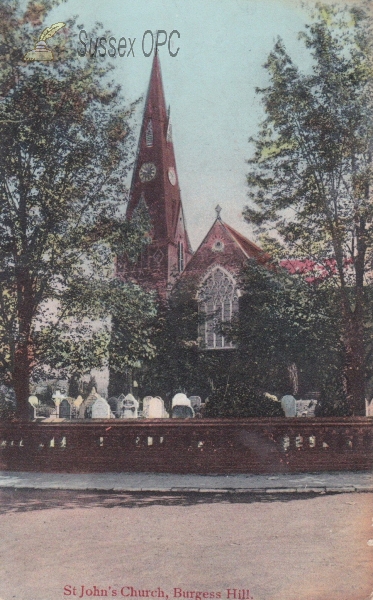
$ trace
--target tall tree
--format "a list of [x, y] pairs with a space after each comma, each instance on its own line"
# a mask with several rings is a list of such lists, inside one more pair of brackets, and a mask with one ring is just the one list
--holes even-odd
[[320, 289], [317, 283], [304, 281], [303, 273], [290, 273], [284, 268], [267, 268], [251, 260], [243, 270], [240, 287], [243, 293], [240, 302], [240, 312], [232, 327], [232, 335], [240, 351], [240, 359], [247, 374], [245, 379], [254, 388], [280, 396], [286, 393], [291, 393], [303, 397], [303, 393], [319, 390], [323, 396], [319, 404], [320, 414], [350, 415], [341, 384], [341, 365], [344, 355], [343, 345], [341, 341], [341, 317], [334, 287]]
[[[32, 49], [42, 30], [51, 23], [47, 16], [60, 0], [42, 0], [26, 2], [0, 0], [0, 133], [2, 144], [0, 159], [0, 366], [3, 379], [15, 389], [19, 417], [26, 418], [30, 376], [37, 365], [45, 360], [56, 363], [51, 351], [59, 349], [56, 337], [68, 320], [103, 316], [102, 309], [110, 307], [110, 301], [100, 303], [101, 291], [109, 297], [113, 272], [113, 249], [119, 246], [141, 245], [145, 234], [135, 225], [120, 220], [126, 196], [125, 180], [133, 155], [133, 142], [131, 122], [134, 105], [125, 107], [119, 86], [110, 81], [112, 66], [99, 57], [79, 57], [76, 48], [79, 28], [75, 20], [69, 20], [51, 42], [55, 61], [26, 63], [24, 59], [25, 52]], [[62, 343], [62, 362], [73, 361], [74, 351], [69, 355]], [[121, 292], [123, 302], [130, 302], [124, 286], [113, 285]], [[84, 370], [84, 347], [77, 358], [80, 371]], [[100, 356], [103, 337], [97, 336]], [[92, 353], [88, 351], [87, 362], [92, 364]]]
[[249, 195], [256, 207], [246, 207], [245, 218], [267, 231], [276, 231], [275, 237], [283, 246], [285, 256], [296, 256], [302, 259], [311, 258], [319, 268], [328, 271], [327, 285], [334, 284], [342, 316], [342, 335], [345, 353], [344, 376], [347, 395], [353, 415], [364, 414], [365, 406], [366, 345], [364, 339], [367, 313], [366, 290], [371, 281], [373, 205], [371, 199], [373, 112], [373, 84], [371, 19], [368, 13], [355, 7], [339, 10], [332, 6], [318, 5], [312, 21], [299, 36], [310, 53], [310, 68], [303, 73], [288, 54], [281, 39], [277, 41], [265, 65], [269, 79], [269, 86], [258, 91], [262, 98], [266, 115], [257, 138], [252, 140], [256, 151], [250, 162]]

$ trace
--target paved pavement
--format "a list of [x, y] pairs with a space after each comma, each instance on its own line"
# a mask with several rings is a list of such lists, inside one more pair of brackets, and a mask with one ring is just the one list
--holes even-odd
[[0, 488], [33, 489], [92, 490], [123, 492], [154, 492], [167, 493], [171, 492], [230, 493], [235, 492], [264, 493], [328, 493], [373, 492], [373, 473], [361, 472], [344, 472], [305, 474], [252, 475], [241, 474], [235, 475], [190, 475], [139, 473], [104, 473], [82, 474], [19, 472], [10, 472], [0, 471]]

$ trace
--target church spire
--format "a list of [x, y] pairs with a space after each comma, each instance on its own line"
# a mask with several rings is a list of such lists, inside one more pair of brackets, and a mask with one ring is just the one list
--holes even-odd
[[152, 227], [151, 235], [152, 241], [148, 249], [147, 268], [151, 272], [154, 266], [154, 256], [156, 256], [156, 264], [158, 271], [163, 273], [164, 286], [169, 288], [172, 284], [176, 274], [185, 267], [192, 254], [184, 218], [171, 131], [170, 116], [170, 109], [166, 107], [159, 56], [157, 51], [154, 55], [149, 85], [145, 103], [136, 161], [132, 180], [129, 204], [127, 210], [127, 218], [131, 219], [141, 199], [148, 209]]

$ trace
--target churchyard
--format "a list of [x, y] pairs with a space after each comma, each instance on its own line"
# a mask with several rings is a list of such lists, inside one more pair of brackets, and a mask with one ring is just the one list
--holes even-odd
[[[84, 419], [166, 419], [171, 417], [176, 418], [203, 418], [206, 403], [202, 401], [200, 396], [192, 396], [188, 398], [186, 394], [180, 393], [175, 394], [171, 402], [170, 412], [166, 411], [165, 402], [160, 396], [145, 396], [140, 402], [130, 393], [126, 395], [112, 396], [107, 400], [93, 388], [91, 392], [85, 399], [80, 395], [76, 398], [70, 397], [58, 390], [52, 395], [54, 407], [41, 403], [36, 395], [29, 396], [30, 420], [47, 421], [45, 422]], [[284, 395], [280, 401], [272, 394], [269, 398], [281, 406], [284, 417], [314, 417], [318, 399], [297, 400], [291, 395]], [[317, 398], [318, 394], [313, 394]]]

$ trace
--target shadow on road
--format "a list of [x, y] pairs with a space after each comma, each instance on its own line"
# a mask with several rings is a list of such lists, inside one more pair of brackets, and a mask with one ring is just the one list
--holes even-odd
[[104, 508], [110, 509], [115, 507], [138, 508], [156, 505], [165, 506], [188, 506], [217, 503], [226, 504], [241, 504], [277, 502], [287, 502], [295, 500], [312, 499], [321, 495], [317, 493], [306, 493], [298, 494], [284, 493], [272, 494], [266, 493], [260, 494], [246, 493], [228, 493], [162, 492], [131, 492], [90, 491], [19, 489], [1, 489], [0, 494], [0, 514], [26, 512], [50, 509]]

